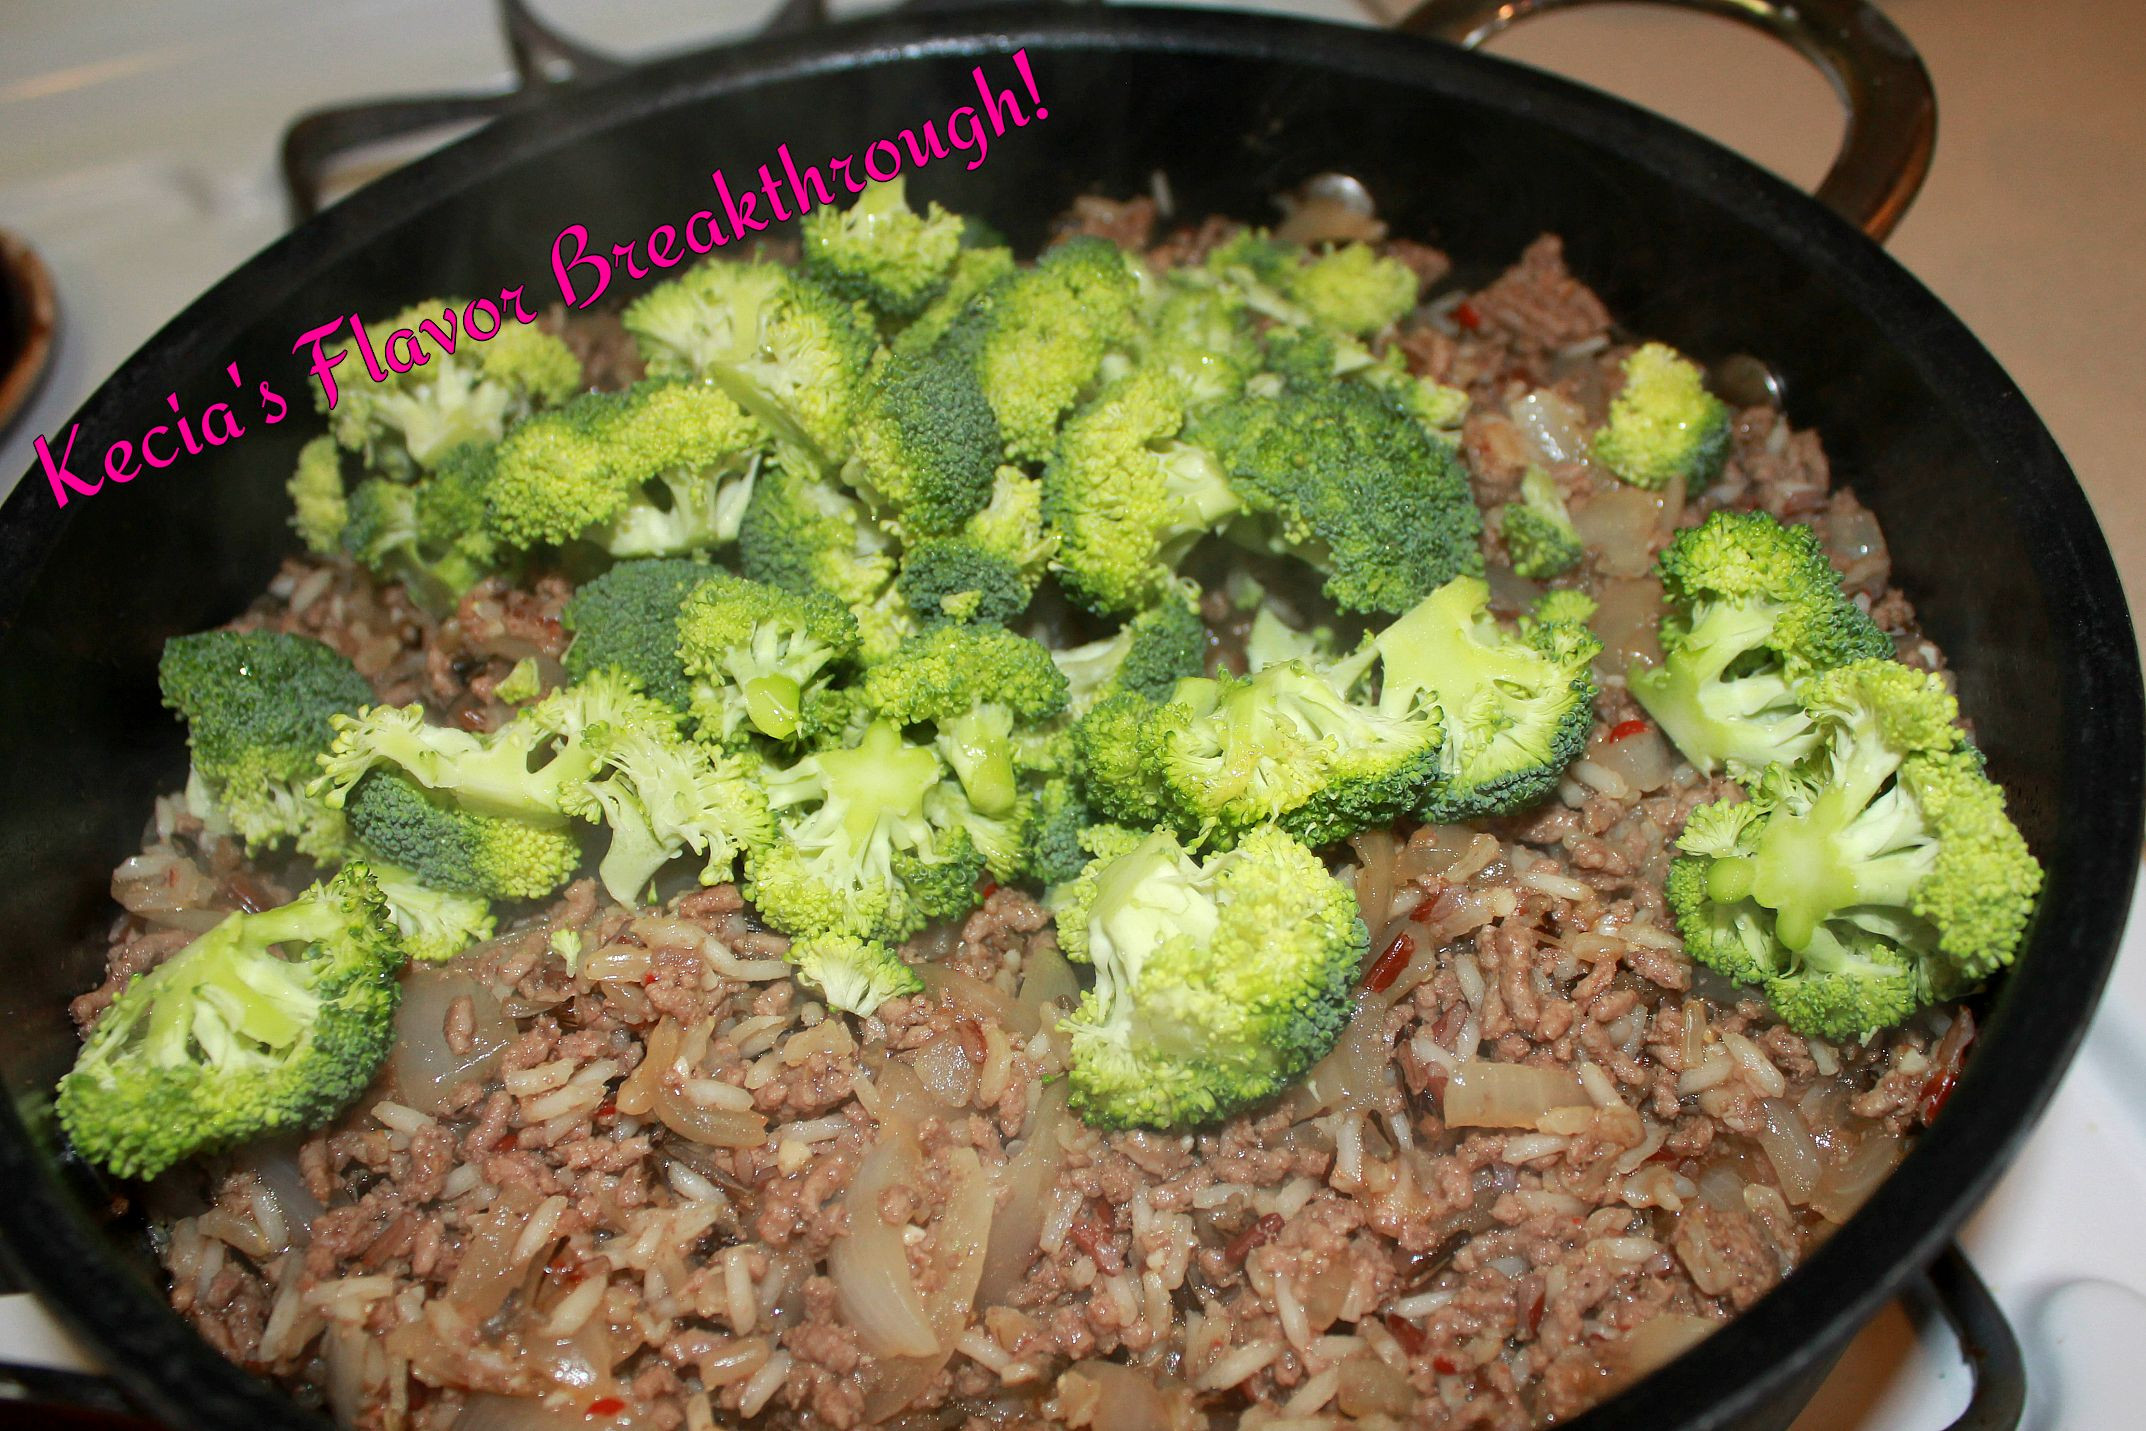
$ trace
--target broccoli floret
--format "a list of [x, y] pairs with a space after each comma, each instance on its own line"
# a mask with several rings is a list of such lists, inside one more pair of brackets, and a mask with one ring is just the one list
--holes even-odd
[[1937, 675], [1883, 660], [1863, 660], [1812, 676], [1798, 692], [1816, 740], [1804, 762], [1765, 771], [1745, 806], [1702, 807], [1688, 824], [1670, 895], [1692, 954], [1734, 977], [1760, 983], [1779, 1016], [1801, 1032], [1842, 1040], [1865, 1037], [1933, 999], [1957, 997], [2011, 961], [2033, 910], [2042, 872], [2006, 813], [2004, 797], [1955, 723], [1958, 706]]
[[1310, 666], [1326, 666], [1336, 658], [1335, 635], [1330, 627], [1320, 626], [1307, 631], [1290, 626], [1271, 607], [1261, 605], [1243, 643], [1247, 672], [1255, 672], [1270, 666], [1294, 660]]
[[1055, 566], [1069, 595], [1086, 607], [1105, 614], [1125, 614], [1156, 604], [1175, 588], [1177, 565], [1199, 538], [1241, 511], [1243, 503], [1208, 448], [1180, 438], [1188, 417], [1180, 381], [1160, 370], [1139, 370], [1113, 383], [1068, 421], [1042, 482], [1043, 515], [1060, 540]]
[[1416, 272], [1397, 259], [1378, 255], [1370, 245], [1353, 241], [1290, 270], [1287, 277], [1289, 295], [1317, 321], [1329, 327], [1357, 335], [1370, 335], [1396, 322], [1415, 307], [1420, 285]]
[[836, 295], [805, 274], [777, 263], [710, 260], [649, 291], [625, 310], [622, 321], [635, 338], [651, 375], [702, 376], [717, 382], [776, 437], [779, 457], [803, 472], [820, 473], [839, 465], [849, 452], [855, 413], [876, 339], [871, 321], [860, 305]]
[[1892, 654], [1891, 640], [1845, 594], [1815, 535], [1806, 527], [1783, 525], [1764, 513], [1716, 511], [1698, 526], [1678, 533], [1656, 564], [1669, 610], [1661, 625], [1662, 664], [1628, 671], [1628, 688], [1695, 769], [1708, 774], [1726, 765], [1733, 775], [1800, 759], [1817, 740], [1795, 695], [1794, 684], [1813, 672]]
[[1182, 681], [1146, 736], [1148, 758], [1162, 782], [1164, 814], [1183, 836], [1228, 845], [1258, 826], [1273, 823], [1315, 847], [1389, 822], [1418, 803], [1437, 771], [1442, 744], [1438, 712], [1420, 705], [1389, 711], [1351, 702], [1344, 693], [1356, 678], [1287, 661], [1241, 679], [1227, 674]]
[[682, 558], [624, 561], [578, 588], [562, 609], [562, 624], [573, 638], [563, 657], [568, 676], [577, 681], [596, 671], [616, 666], [638, 682], [647, 694], [683, 712], [688, 706], [692, 685], [677, 655], [677, 616], [688, 595], [715, 570], [706, 564]]
[[1022, 877], [1049, 888], [1064, 884], [1079, 876], [1089, 857], [1082, 843], [1082, 835], [1097, 823], [1097, 816], [1081, 797], [1074, 779], [1070, 775], [1056, 775], [1044, 780], [1034, 794], [1035, 806], [1026, 828], [1026, 850], [1020, 872]]
[[1306, 561], [1327, 575], [1323, 590], [1343, 611], [1404, 612], [1455, 575], [1481, 575], [1480, 522], [1464, 469], [1451, 445], [1434, 437], [1376, 389], [1352, 382], [1291, 380], [1270, 394], [1252, 391], [1212, 413], [1193, 435], [1217, 452], [1229, 486], [1260, 521], [1242, 524], [1236, 534]]
[[149, 1178], [196, 1152], [277, 1131], [310, 1129], [325, 1122], [365, 1088], [392, 1046], [403, 952], [385, 905], [365, 868], [356, 864], [277, 909], [231, 915], [159, 966], [133, 979], [95, 1025], [57, 1091], [60, 1124], [83, 1156], [122, 1177]]
[[441, 890], [424, 883], [414, 872], [374, 859], [367, 864], [410, 959], [434, 964], [449, 961], [475, 944], [492, 937], [497, 925], [487, 900], [481, 896]]
[[1554, 480], [1543, 468], [1530, 466], [1522, 478], [1520, 501], [1502, 507], [1501, 527], [1513, 572], [1530, 580], [1548, 580], [1570, 571], [1584, 556], [1584, 546]]
[[1006, 625], [1020, 618], [1030, 603], [1032, 588], [1017, 565], [965, 536], [920, 539], [905, 552], [897, 588], [917, 620], [927, 626], [943, 622]]
[[1085, 1121], [1105, 1127], [1173, 1129], [1209, 1123], [1276, 1093], [1331, 1048], [1351, 1015], [1351, 997], [1368, 939], [1353, 896], [1311, 851], [1278, 829], [1257, 828], [1234, 850], [1197, 863], [1168, 831], [1098, 857], [1058, 899], [1059, 934], [1069, 957], [1094, 966], [1095, 986], [1060, 1025], [1072, 1041], [1071, 1106]]
[[1119, 690], [1097, 701], [1073, 723], [1070, 741], [1075, 778], [1083, 798], [1102, 818], [1129, 827], [1151, 828], [1164, 822], [1164, 790], [1157, 758], [1157, 718], [1163, 704], [1133, 690]]
[[981, 295], [1003, 284], [1017, 269], [1012, 251], [1004, 246], [986, 245], [963, 248], [956, 258], [944, 290], [896, 335], [891, 344], [891, 351], [898, 356], [920, 355], [937, 346], [968, 313]]
[[881, 658], [914, 630], [914, 618], [894, 584], [895, 564], [892, 541], [854, 496], [828, 482], [803, 478], [777, 467], [763, 477], [747, 510], [739, 537], [740, 568], [748, 578], [801, 595], [821, 591], [846, 605], [860, 625], [862, 657], [867, 661]]
[[986, 817], [1005, 817], [1017, 807], [1015, 727], [1034, 728], [1064, 710], [1068, 683], [1043, 646], [1002, 628], [987, 626], [941, 626], [909, 640], [886, 660], [866, 671], [862, 689], [865, 703], [881, 716], [901, 726], [927, 724], [935, 728], [937, 751], [958, 777], [972, 807]]
[[517, 426], [497, 447], [488, 489], [486, 527], [499, 542], [519, 550], [585, 539], [620, 557], [674, 555], [720, 546], [735, 539], [758, 474], [763, 431], [723, 389], [704, 383], [651, 378], [622, 393], [591, 393]]
[[887, 944], [838, 933], [800, 938], [792, 942], [787, 957], [797, 970], [797, 978], [819, 993], [829, 1007], [862, 1017], [871, 1015], [886, 999], [917, 994], [925, 989], [922, 980]]
[[365, 850], [380, 860], [404, 867], [425, 887], [448, 894], [489, 898], [534, 899], [548, 895], [571, 879], [581, 860], [580, 846], [570, 826], [474, 813], [427, 791], [396, 769], [375, 769], [361, 777], [344, 799], [352, 833]]
[[963, 220], [932, 202], [921, 216], [907, 203], [905, 178], [899, 176], [888, 182], [871, 184], [847, 211], [822, 206], [807, 214], [801, 223], [802, 261], [806, 270], [842, 297], [863, 301], [878, 313], [889, 318], [912, 318], [942, 292], [962, 248]]
[[[376, 383], [346, 384], [329, 416], [330, 432], [343, 448], [359, 453], [367, 469], [406, 481], [464, 443], [496, 443], [508, 428], [534, 412], [562, 403], [584, 386], [580, 362], [560, 338], [532, 325], [512, 324], [484, 342], [466, 338], [450, 356], [425, 345], [425, 362]], [[428, 318], [438, 325], [444, 308], [460, 306], [434, 299], [397, 314], [383, 325], [367, 325], [377, 352], [383, 336]]]
[[977, 298], [971, 317], [957, 324], [947, 340], [973, 353], [977, 373], [997, 420], [1009, 461], [1043, 461], [1053, 452], [1059, 421], [1095, 383], [1107, 355], [1130, 345], [1140, 284], [1131, 259], [1115, 245], [1094, 237], [1077, 237], [1046, 252], [1032, 268], [1022, 270]]
[[1077, 717], [1101, 701], [1122, 691], [1132, 691], [1152, 701], [1166, 700], [1180, 679], [1202, 673], [1210, 636], [1199, 614], [1196, 592], [1176, 588], [1155, 605], [1137, 614], [1113, 635], [1076, 647], [1052, 649], [1051, 657], [1068, 679], [1068, 710]]
[[1523, 635], [1501, 631], [1488, 613], [1489, 587], [1481, 578], [1462, 577], [1446, 584], [1375, 638], [1383, 675], [1380, 706], [1393, 714], [1420, 707], [1437, 713], [1443, 732], [1435, 780], [1423, 791], [1422, 814], [1440, 824], [1520, 810], [1551, 790], [1567, 766], [1584, 751], [1593, 722], [1594, 684], [1589, 667], [1601, 644], [1586, 628], [1561, 622], [1538, 623]]
[[930, 799], [947, 775], [932, 748], [906, 743], [893, 723], [881, 721], [868, 727], [856, 747], [813, 751], [788, 767], [766, 766], [759, 777], [775, 824], [771, 840], [747, 853], [745, 891], [770, 925], [796, 936], [845, 933], [894, 945], [934, 918], [954, 916], [973, 906], [983, 860], [967, 835], [934, 818], [942, 803]]
[[1721, 469], [1730, 444], [1730, 411], [1705, 389], [1700, 368], [1665, 345], [1649, 342], [1633, 352], [1623, 362], [1624, 386], [1611, 403], [1606, 424], [1593, 438], [1594, 457], [1620, 479], [1638, 487], [1659, 490], [1680, 477], [1692, 492], [1711, 482]]
[[1574, 627], [1587, 627], [1597, 611], [1597, 602], [1585, 592], [1576, 588], [1560, 588], [1544, 592], [1537, 600], [1530, 612], [1521, 618], [1522, 631], [1530, 631], [1536, 626], [1559, 622]]
[[1240, 293], [1211, 281], [1202, 271], [1176, 269], [1159, 277], [1145, 308], [1144, 319], [1133, 343], [1138, 364], [1166, 371], [1178, 380], [1188, 404], [1197, 409], [1236, 395], [1263, 364], [1255, 325]]
[[863, 496], [883, 523], [908, 537], [954, 533], [990, 501], [1000, 440], [998, 424], [969, 356], [951, 343], [914, 357], [891, 355], [879, 365], [857, 414], [853, 455], [843, 470], [843, 479]]
[[469, 443], [442, 456], [432, 473], [410, 484], [377, 477], [365, 479], [348, 495], [341, 539], [344, 551], [383, 581], [401, 581], [420, 605], [438, 614], [452, 609], [468, 589], [500, 567], [504, 555], [485, 524], [495, 448]]
[[338, 858], [345, 838], [343, 818], [306, 789], [318, 771], [316, 760], [333, 739], [333, 719], [357, 712], [372, 699], [372, 688], [341, 654], [314, 639], [272, 632], [210, 631], [168, 640], [158, 667], [163, 701], [185, 719], [194, 771], [220, 816], [254, 848], [293, 840], [300, 851], [318, 859]]
[[313, 439], [302, 447], [287, 489], [293, 505], [291, 524], [309, 551], [321, 556], [332, 556], [342, 550], [341, 536], [348, 517], [340, 449], [332, 436], [324, 435]]
[[837, 668], [855, 652], [859, 639], [857, 622], [839, 602], [821, 593], [798, 594], [723, 572], [708, 574], [689, 595], [676, 617], [677, 657], [692, 683], [691, 705], [702, 739], [732, 744], [748, 726], [771, 739], [789, 740], [797, 736], [804, 695], [831, 679]]
[[704, 886], [729, 878], [739, 852], [750, 846], [765, 845], [773, 833], [764, 796], [752, 781], [748, 765], [737, 756], [714, 753], [668, 726], [604, 724], [589, 731], [588, 748], [606, 774], [584, 786], [569, 808], [609, 826], [612, 840], [598, 871], [608, 893], [621, 904], [636, 904], [659, 869], [686, 850], [705, 858], [698, 878]]

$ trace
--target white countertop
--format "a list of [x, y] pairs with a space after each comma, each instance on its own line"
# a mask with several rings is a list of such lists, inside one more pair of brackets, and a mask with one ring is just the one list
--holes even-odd
[[[0, 63], [0, 225], [26, 234], [53, 269], [64, 311], [56, 368], [25, 422], [0, 444], [0, 491], [31, 464], [31, 434], [52, 430], [144, 337], [286, 225], [274, 158], [283, 124], [304, 108], [342, 100], [467, 87], [505, 76], [505, 54], [485, 0], [349, 0], [332, 7], [257, 0], [12, 0]], [[2101, 514], [2131, 591], [2146, 592], [2146, 504], [2137, 499], [2146, 426], [2138, 385], [2146, 364], [2146, 47], [2134, 7], [2087, 0], [1889, 0], [1885, 8], [1923, 51], [1940, 93], [1940, 141], [1929, 183], [1890, 247], [1982, 336], [2048, 420]], [[2035, 1427], [2104, 1431], [2139, 1422], [2116, 1350], [2146, 1345], [2146, 1090], [2146, 934], [2135, 920], [2108, 1000], [2050, 1115], [1962, 1239], [2027, 1345]], [[1824, 172], [1840, 125], [1829, 90], [1797, 60], [1725, 22], [1624, 7], [1556, 16], [1521, 27], [1492, 48], [1648, 103], [1808, 186]], [[1910, 1313], [1893, 1308], [1866, 1334], [1797, 1431], [1936, 1431], [1966, 1402], [1965, 1373], [1942, 1337], [1918, 1336]], [[620, 53], [644, 53], [755, 26], [773, 0], [555, 0], [540, 7], [556, 23]], [[0, 1358], [78, 1365], [79, 1355], [26, 1298], [0, 1298]], [[1257, 6], [1349, 19], [1347, 0], [1279, 0]]]

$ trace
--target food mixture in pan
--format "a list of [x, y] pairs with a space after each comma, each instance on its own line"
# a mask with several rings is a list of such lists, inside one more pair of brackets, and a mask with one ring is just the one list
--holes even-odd
[[1525, 1428], [1566, 1420], [1696, 1343], [1771, 1289], [1856, 1209], [1943, 1105], [1974, 1035], [1959, 998], [2013, 957], [2041, 879], [1890, 571], [1879, 526], [1775, 406], [1728, 407], [1691, 359], [1621, 333], [1547, 236], [1471, 292], [1437, 252], [1356, 214], [1305, 206], [1271, 234], [1218, 220], [1160, 235], [1154, 203], [1081, 201], [1037, 260], [894, 184], [807, 220], [796, 245], [691, 270], [608, 318], [564, 317], [345, 394], [290, 482], [302, 555], [228, 629], [173, 639], [159, 671], [193, 764], [115, 880], [108, 978], [73, 1006], [86, 1042], [57, 1102], [69, 1140], [148, 1210], [176, 1308], [226, 1355], [353, 1427], [469, 1431], [684, 1427]]

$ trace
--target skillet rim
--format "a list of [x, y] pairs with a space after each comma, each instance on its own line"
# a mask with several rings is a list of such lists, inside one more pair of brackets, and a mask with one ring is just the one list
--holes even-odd
[[[2050, 889], [2030, 939], [2030, 957], [2066, 964], [2070, 975], [2002, 999], [1942, 1118], [1857, 1215], [1774, 1292], [1679, 1360], [1569, 1424], [1578, 1431], [1713, 1430], [1760, 1413], [1812, 1371], [1930, 1261], [2007, 1166], [2046, 1105], [2078, 1046], [2117, 953], [2138, 861], [2146, 770], [2138, 653], [2114, 564], [2084, 495], [2048, 432], [1994, 359], [1951, 312], [1876, 243], [1799, 191], [1715, 143], [1647, 110], [1516, 63], [1390, 32], [1239, 12], [1117, 7], [1072, 13], [1016, 8], [872, 19], [813, 34], [707, 49], [665, 59], [551, 98], [389, 175], [279, 239], [216, 284], [142, 346], [67, 421], [98, 432], [218, 357], [262, 307], [469, 185], [570, 142], [684, 103], [904, 61], [1009, 53], [1018, 48], [1224, 56], [1290, 63], [1440, 91], [1487, 110], [1518, 115], [1654, 174], [1767, 236], [1870, 317], [1929, 388], [1946, 396], [1976, 449], [2012, 487], [2052, 626], [2080, 631], [2083, 659], [2064, 676], [2069, 749], [2060, 786], [2064, 890]], [[327, 1426], [272, 1385], [220, 1357], [124, 1266], [29, 1136], [12, 1098], [0, 1110], [0, 1180], [15, 1196], [0, 1209], [0, 1252], [71, 1328], [108, 1357], [116, 1378], [141, 1404], [181, 1426]], [[53, 506], [34, 466], [0, 509], [0, 653], [27, 594], [73, 512]]]

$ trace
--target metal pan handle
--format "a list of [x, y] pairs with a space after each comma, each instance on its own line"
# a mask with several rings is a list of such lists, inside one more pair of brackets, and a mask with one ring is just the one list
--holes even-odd
[[[1645, 0], [1651, 3], [1723, 17], [1751, 26], [1796, 50], [1828, 80], [1846, 109], [1847, 123], [1840, 151], [1815, 197], [1875, 239], [1883, 240], [1900, 221], [1924, 181], [1936, 141], [1936, 101], [1930, 78], [1919, 55], [1901, 31], [1868, 0]], [[1392, 23], [1397, 30], [1445, 39], [1471, 50], [1515, 23], [1540, 14], [1615, 0], [1424, 0]]]

